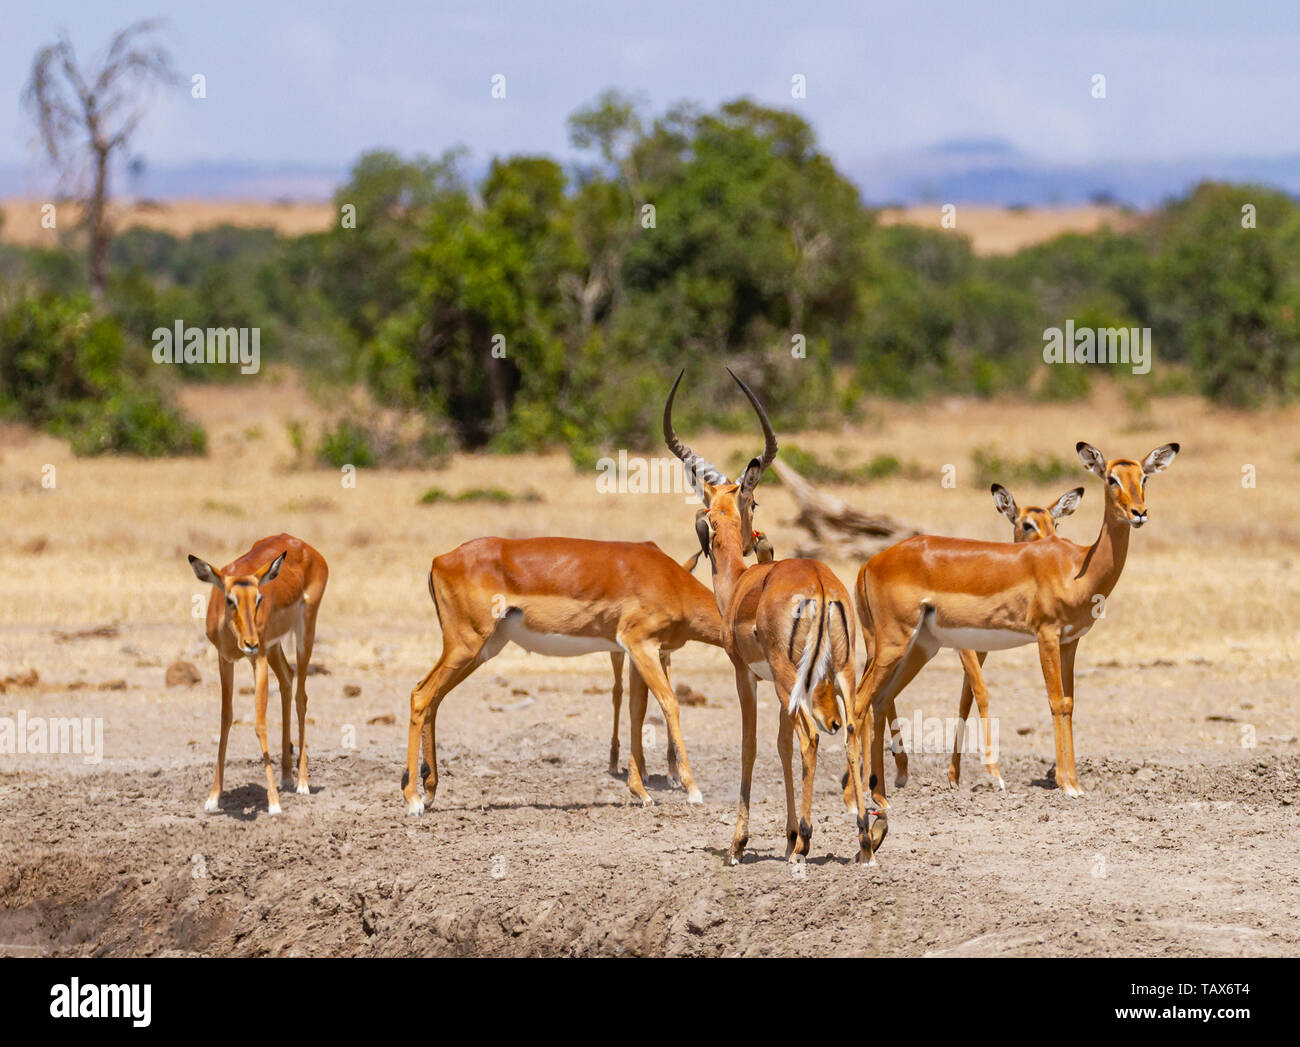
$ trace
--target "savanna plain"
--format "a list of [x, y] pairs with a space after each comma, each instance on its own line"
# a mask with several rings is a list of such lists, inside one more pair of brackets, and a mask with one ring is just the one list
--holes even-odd
[[[1070, 799], [1052, 785], [1054, 739], [1035, 649], [993, 653], [986, 664], [1005, 792], [967, 754], [959, 786], [949, 785], [947, 752], [912, 751], [909, 783], [890, 792], [889, 833], [874, 868], [854, 864], [855, 836], [839, 798], [843, 735], [821, 744], [810, 860], [786, 863], [775, 695], [762, 684], [750, 850], [742, 866], [726, 867], [739, 780], [739, 716], [730, 666], [721, 650], [688, 646], [673, 657], [674, 684], [691, 691], [682, 726], [705, 803], [695, 807], [666, 779], [664, 721], [652, 700], [645, 745], [653, 807], [634, 802], [625, 785], [628, 715], [624, 707], [619, 775], [609, 774], [611, 671], [606, 655], [554, 660], [509, 647], [448, 697], [439, 711], [440, 792], [423, 818], [407, 818], [400, 793], [410, 690], [438, 658], [440, 629], [425, 584], [431, 558], [472, 537], [554, 534], [656, 542], [678, 560], [694, 551], [693, 508], [681, 494], [604, 493], [564, 455], [458, 456], [440, 470], [361, 470], [350, 488], [338, 471], [295, 462], [285, 423], [313, 424], [315, 409], [290, 374], [267, 373], [255, 386], [187, 386], [183, 398], [211, 436], [205, 459], [74, 459], [63, 443], [18, 427], [0, 428], [0, 716], [101, 718], [103, 755], [0, 754], [0, 955], [222, 955], [817, 955], [1267, 955], [1300, 953], [1299, 742], [1300, 493], [1295, 485], [1297, 409], [1234, 415], [1189, 398], [1158, 399], [1136, 414], [1112, 388], [1072, 405], [953, 400], [914, 406], [871, 404], [854, 427], [781, 438], [845, 467], [893, 454], [905, 467], [889, 479], [829, 491], [926, 532], [1010, 540], [971, 459], [977, 447], [1011, 460], [1054, 455], [1070, 468], [1048, 484], [1001, 477], [1021, 505], [1044, 505], [1079, 484], [1087, 494], [1062, 534], [1089, 543], [1100, 529], [1101, 485], [1073, 455], [1077, 439], [1130, 458], [1175, 439], [1183, 453], [1148, 489], [1151, 522], [1133, 536], [1128, 563], [1103, 619], [1080, 644], [1074, 738], [1085, 799]], [[282, 815], [270, 817], [253, 721], [252, 670], [240, 666], [222, 809], [206, 815], [220, 708], [215, 656], [194, 613], [208, 598], [186, 563], [187, 552], [224, 565], [262, 536], [284, 530], [314, 544], [331, 564], [308, 686], [310, 795], [284, 794]], [[943, 651], [898, 699], [902, 718], [955, 718], [962, 675], [956, 656]], [[807, 541], [785, 488], [765, 484], [756, 520], [784, 556]], [[688, 441], [718, 462], [759, 450], [751, 435], [688, 434]], [[419, 504], [429, 489], [500, 488], [518, 501]], [[199, 682], [166, 684], [176, 662], [195, 666]], [[279, 748], [279, 702], [272, 682], [270, 739]], [[850, 587], [859, 564], [830, 564]], [[647, 432], [646, 453], [665, 453]]]

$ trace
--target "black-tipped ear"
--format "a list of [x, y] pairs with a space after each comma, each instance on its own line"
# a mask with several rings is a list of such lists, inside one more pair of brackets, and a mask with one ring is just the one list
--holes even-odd
[[1078, 487], [1062, 495], [1049, 509], [1049, 513], [1055, 520], [1071, 514], [1077, 509], [1085, 492], [1084, 487]]
[[276, 558], [264, 571], [260, 577], [258, 583], [259, 587], [275, 579], [279, 572], [287, 555], [287, 551], [280, 553]]
[[990, 489], [994, 499], [996, 510], [1014, 523], [1017, 519], [1018, 511], [1014, 499], [1006, 488], [997, 483], [993, 483]]
[[751, 493], [760, 481], [765, 470], [761, 459], [757, 456], [751, 459], [739, 481], [739, 485], [743, 493]]
[[196, 577], [202, 582], [213, 585], [224, 590], [224, 585], [220, 574], [205, 561], [190, 554], [187, 558]]
[[1089, 470], [1105, 480], [1106, 474], [1106, 462], [1104, 457], [1098, 449], [1086, 442], [1081, 441], [1076, 444], [1076, 450], [1084, 464]]
[[1172, 462], [1179, 452], [1180, 448], [1179, 443], [1170, 443], [1156, 449], [1149, 453], [1143, 461], [1142, 466], [1145, 476], [1165, 470]]

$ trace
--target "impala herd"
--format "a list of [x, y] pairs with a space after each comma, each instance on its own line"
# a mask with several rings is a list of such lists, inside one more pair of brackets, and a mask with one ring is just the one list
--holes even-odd
[[[439, 660], [412, 691], [403, 793], [408, 813], [418, 815], [433, 803], [437, 791], [436, 718], [442, 699], [511, 641], [531, 652], [562, 657], [608, 651], [614, 671], [610, 772], [617, 772], [623, 662], [629, 657], [631, 744], [627, 783], [634, 797], [648, 805], [641, 727], [651, 692], [667, 723], [669, 775], [695, 805], [703, 801], [684, 744], [669, 655], [691, 640], [723, 648], [733, 665], [742, 724], [739, 811], [727, 861], [738, 865], [748, 842], [750, 791], [756, 744], [758, 680], [772, 682], [779, 700], [778, 750], [784, 773], [787, 857], [794, 862], [809, 854], [814, 776], [819, 735], [846, 731], [843, 801], [856, 820], [859, 861], [871, 865], [887, 831], [883, 749], [887, 725], [892, 726], [897, 787], [907, 782], [907, 756], [898, 733], [895, 698], [942, 647], [956, 649], [964, 671], [959, 728], [948, 773], [954, 786], [960, 779], [961, 734], [973, 700], [979, 708], [987, 773], [1005, 789], [994, 755], [982, 668], [987, 652], [1036, 643], [1053, 722], [1057, 787], [1081, 797], [1073, 746], [1074, 667], [1078, 641], [1099, 619], [1124, 567], [1131, 531], [1147, 522], [1146, 482], [1173, 462], [1180, 445], [1166, 444], [1137, 460], [1105, 457], [1089, 443], [1076, 444], [1080, 459], [1105, 485], [1101, 532], [1090, 546], [1057, 536], [1055, 522], [1077, 510], [1085, 489], [1070, 490], [1049, 508], [1019, 508], [1005, 487], [992, 485], [995, 507], [1014, 525], [1013, 543], [1001, 543], [922, 535], [903, 540], [870, 558], [859, 570], [852, 596], [825, 563], [807, 558], [776, 559], [764, 535], [753, 529], [754, 491], [778, 452], [778, 441], [761, 403], [739, 376], [731, 375], [758, 415], [765, 446], [734, 482], [678, 438], [671, 419], [680, 373], [664, 405], [663, 436], [703, 503], [693, 521], [700, 552], [679, 564], [653, 544], [554, 537], [523, 539], [479, 538], [433, 559], [427, 583], [444, 639]], [[215, 779], [205, 810], [219, 809], [237, 660], [248, 659], [254, 671], [256, 728], [266, 774], [269, 814], [281, 812], [265, 727], [269, 671], [274, 671], [282, 698], [282, 786], [307, 794], [305, 680], [329, 568], [320, 553], [297, 538], [284, 534], [266, 538], [221, 571], [190, 555], [194, 575], [211, 586], [205, 630], [219, 657], [222, 715]], [[298, 766], [294, 782], [289, 721], [291, 692], [298, 720]], [[867, 653], [865, 671], [855, 678], [856, 625], [861, 622]], [[792, 765], [795, 737], [803, 766], [797, 811]], [[711, 591], [691, 573], [702, 555], [712, 571]], [[297, 682], [281, 645], [291, 634], [295, 640]]]

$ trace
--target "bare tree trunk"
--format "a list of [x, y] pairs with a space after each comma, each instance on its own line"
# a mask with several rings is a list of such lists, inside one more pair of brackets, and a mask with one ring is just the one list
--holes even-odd
[[778, 457], [771, 466], [798, 504], [799, 512], [795, 522], [808, 531], [812, 541], [799, 544], [795, 550], [796, 555], [830, 559], [853, 560], [865, 559], [897, 541], [918, 533], [915, 528], [885, 515], [869, 515], [839, 498], [817, 488]]
[[107, 217], [108, 171], [109, 148], [96, 142], [94, 147], [95, 155], [94, 185], [91, 198], [89, 215], [90, 235], [89, 276], [92, 297], [99, 306], [105, 301], [107, 275], [107, 256], [110, 236]]

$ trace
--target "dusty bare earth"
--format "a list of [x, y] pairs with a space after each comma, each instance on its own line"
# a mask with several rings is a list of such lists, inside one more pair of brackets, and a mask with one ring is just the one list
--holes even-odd
[[[706, 803], [694, 808], [665, 779], [663, 724], [652, 704], [647, 754], [656, 807], [632, 805], [623, 778], [608, 775], [609, 665], [604, 655], [554, 661], [508, 649], [444, 702], [438, 725], [443, 780], [433, 810], [409, 820], [399, 797], [408, 691], [437, 657], [437, 627], [424, 585], [429, 557], [477, 534], [573, 533], [596, 537], [653, 537], [676, 556], [688, 553], [692, 511], [679, 496], [602, 495], [561, 456], [459, 460], [445, 471], [365, 472], [352, 491], [331, 471], [289, 465], [282, 418], [311, 416], [291, 387], [257, 400], [208, 387], [193, 394], [212, 435], [213, 454], [203, 462], [76, 461], [56, 442], [11, 428], [0, 432], [0, 701], [0, 717], [101, 717], [104, 755], [0, 755], [0, 954], [536, 954], [1243, 955], [1300, 953], [1300, 833], [1295, 541], [1294, 442], [1265, 437], [1295, 430], [1295, 412], [1243, 417], [1213, 413], [1193, 401], [1158, 401], [1140, 424], [1106, 399], [1083, 407], [977, 404], [877, 409], [862, 429], [800, 438], [800, 445], [858, 460], [900, 448], [919, 473], [837, 493], [943, 532], [1006, 539], [987, 494], [965, 475], [971, 446], [1070, 450], [1078, 437], [1132, 455], [1176, 437], [1185, 453], [1149, 490], [1152, 523], [1135, 537], [1126, 575], [1080, 653], [1075, 738], [1087, 799], [1072, 801], [1050, 786], [1053, 736], [1035, 656], [1027, 649], [991, 655], [987, 668], [1007, 792], [994, 791], [975, 756], [967, 756], [961, 786], [948, 787], [945, 754], [914, 755], [910, 784], [895, 791], [879, 868], [852, 865], [853, 835], [839, 804], [840, 740], [822, 743], [811, 860], [802, 869], [785, 863], [774, 697], [763, 684], [750, 858], [738, 869], [724, 866], [738, 784], [738, 716], [730, 670], [721, 651], [687, 648], [674, 658], [674, 677], [708, 699], [683, 711], [683, 729]], [[215, 665], [190, 604], [201, 592], [183, 559], [188, 551], [223, 563], [279, 528], [307, 537], [332, 563], [308, 694], [311, 796], [283, 795], [284, 814], [269, 818], [248, 693], [238, 695], [222, 810], [201, 813], [213, 770], [219, 707]], [[956, 657], [944, 651], [901, 698], [903, 716], [952, 717], [961, 680]], [[540, 493], [540, 503], [416, 506], [430, 485], [453, 491], [484, 484]], [[1022, 496], [1040, 504], [1078, 482], [1089, 491], [1064, 533], [1088, 541], [1097, 530], [1100, 486], [1082, 472]], [[759, 513], [779, 552], [796, 542], [787, 494], [768, 489]], [[168, 688], [163, 676], [177, 659], [194, 663], [202, 682]], [[722, 460], [743, 437], [701, 440]], [[940, 487], [940, 468], [958, 462], [959, 488]], [[1258, 467], [1258, 487], [1240, 487], [1242, 463]], [[42, 466], [56, 466], [57, 488], [41, 487]], [[846, 582], [856, 565], [833, 565]]]

